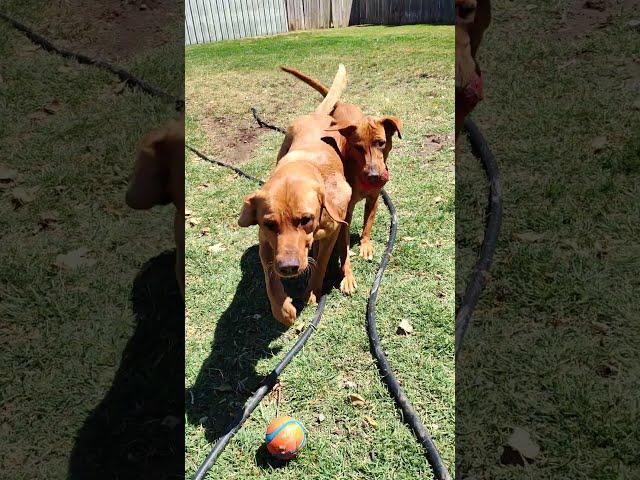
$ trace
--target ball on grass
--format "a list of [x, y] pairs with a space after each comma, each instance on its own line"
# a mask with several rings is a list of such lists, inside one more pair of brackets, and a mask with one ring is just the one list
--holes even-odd
[[302, 423], [289, 416], [281, 416], [274, 419], [267, 428], [265, 439], [266, 446], [269, 453], [277, 459], [288, 460], [296, 457], [305, 445], [307, 438], [307, 432]]

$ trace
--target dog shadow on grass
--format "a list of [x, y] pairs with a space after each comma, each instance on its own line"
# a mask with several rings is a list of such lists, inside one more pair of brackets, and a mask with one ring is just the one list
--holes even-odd
[[[256, 389], [265, 376], [256, 372], [256, 365], [261, 360], [278, 354], [280, 350], [271, 348], [270, 344], [287, 330], [272, 317], [259, 256], [258, 246], [254, 245], [245, 251], [240, 262], [242, 277], [236, 288], [235, 294], [231, 303], [217, 322], [209, 355], [203, 363], [194, 383], [185, 393], [185, 407], [187, 420], [191, 425], [204, 425], [206, 440], [213, 442], [225, 433], [234, 416]], [[299, 312], [302, 305], [294, 303]]]
[[[236, 288], [233, 300], [217, 322], [209, 355], [204, 362], [193, 385], [185, 391], [185, 406], [187, 423], [204, 426], [206, 441], [213, 443], [227, 432], [233, 420], [264, 379], [266, 373], [258, 373], [255, 368], [260, 360], [276, 356], [281, 357], [286, 353], [270, 346], [275, 339], [283, 335], [288, 330], [273, 318], [268, 300], [262, 267], [260, 262], [258, 245], [254, 245], [245, 251], [240, 262], [242, 277]], [[306, 283], [305, 278], [285, 282], [285, 290], [292, 297], [299, 315], [306, 307], [301, 299]], [[287, 463], [270, 457], [262, 445], [256, 452], [256, 461], [259, 466], [281, 467]], [[338, 269], [337, 258], [334, 254], [328, 269], [325, 291], [340, 283], [336, 276]]]
[[132, 479], [150, 478], [164, 480], [184, 478], [183, 388], [184, 384], [184, 303], [178, 289], [174, 271], [175, 252], [165, 252], [147, 262], [136, 277], [131, 294], [136, 327], [125, 348], [111, 388], [96, 408], [90, 413], [77, 435], [70, 459], [67, 478], [71, 480]]

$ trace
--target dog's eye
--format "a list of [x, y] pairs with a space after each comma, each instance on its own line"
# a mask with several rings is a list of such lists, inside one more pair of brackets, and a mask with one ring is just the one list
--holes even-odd
[[313, 219], [311, 216], [303, 216], [300, 220], [300, 226], [304, 227], [308, 226], [312, 223]]
[[384, 148], [386, 143], [384, 140], [379, 140], [377, 141], [376, 142], [376, 146], [379, 148]]
[[264, 227], [272, 231], [276, 232], [277, 230], [277, 223], [274, 221], [267, 221], [263, 222]]

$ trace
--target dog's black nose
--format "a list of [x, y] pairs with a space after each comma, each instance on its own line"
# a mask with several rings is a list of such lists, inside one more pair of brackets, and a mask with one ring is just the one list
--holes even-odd
[[294, 258], [290, 259], [277, 262], [277, 268], [280, 273], [284, 275], [294, 275], [298, 272], [300, 265], [298, 260]]
[[381, 182], [382, 180], [382, 178], [380, 174], [376, 172], [375, 173], [371, 173], [367, 175], [367, 179], [370, 183], [375, 184], [377, 184]]

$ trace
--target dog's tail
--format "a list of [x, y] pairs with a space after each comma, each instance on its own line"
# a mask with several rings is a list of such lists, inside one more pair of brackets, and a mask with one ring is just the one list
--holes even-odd
[[347, 79], [346, 70], [343, 64], [340, 64], [331, 86], [324, 99], [320, 105], [316, 108], [315, 112], [327, 115], [332, 111], [346, 87]]
[[286, 66], [281, 66], [280, 69], [288, 73], [289, 73], [299, 79], [313, 88], [321, 94], [326, 97], [329, 91], [327, 87], [323, 85], [316, 80], [297, 70]]

